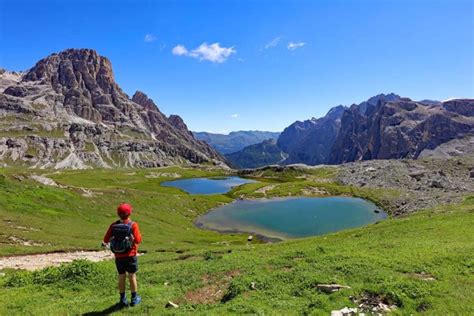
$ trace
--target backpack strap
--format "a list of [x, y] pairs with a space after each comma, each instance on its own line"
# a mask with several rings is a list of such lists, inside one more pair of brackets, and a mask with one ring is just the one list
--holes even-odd
[[129, 234], [132, 235], [133, 235], [132, 228], [132, 226], [134, 222], [130, 220], [127, 224], [127, 225], [129, 229]]

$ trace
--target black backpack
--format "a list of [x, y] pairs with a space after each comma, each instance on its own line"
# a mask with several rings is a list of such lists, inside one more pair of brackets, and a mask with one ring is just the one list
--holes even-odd
[[131, 250], [133, 245], [133, 241], [132, 228], [133, 222], [131, 221], [127, 223], [123, 223], [118, 221], [112, 225], [112, 236], [110, 242], [110, 248], [113, 253], [125, 253]]

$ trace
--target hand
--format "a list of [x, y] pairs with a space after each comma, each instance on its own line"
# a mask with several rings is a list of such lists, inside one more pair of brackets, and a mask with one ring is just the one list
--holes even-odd
[[102, 240], [101, 247], [106, 247], [107, 245], [107, 243], [106, 243], [103, 241]]

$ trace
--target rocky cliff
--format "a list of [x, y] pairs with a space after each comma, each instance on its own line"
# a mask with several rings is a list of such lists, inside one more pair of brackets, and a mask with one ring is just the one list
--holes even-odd
[[339, 131], [341, 121], [341, 117], [346, 107], [341, 105], [331, 109], [323, 118], [307, 120], [302, 122], [298, 121], [286, 128], [279, 137], [277, 144], [284, 152], [288, 154], [288, 158], [284, 162], [285, 164], [302, 163], [313, 165], [328, 163], [329, 154]]
[[215, 150], [205, 143], [196, 139], [179, 116], [173, 115], [168, 118], [160, 112], [156, 104], [143, 93], [137, 91], [131, 99], [123, 92], [115, 81], [110, 61], [92, 49], [71, 49], [43, 58], [35, 66], [25, 73], [15, 73], [4, 71], [0, 74], [0, 161], [5, 165], [21, 165], [37, 167], [67, 168], [108, 167], [152, 167], [176, 164], [205, 163], [224, 165], [224, 159]]
[[417, 102], [391, 93], [377, 95], [359, 104], [354, 104], [350, 107], [338, 106], [331, 109], [326, 116], [301, 122], [297, 121], [283, 131], [278, 140], [278, 145], [284, 152], [288, 153], [288, 157], [282, 164], [304, 163], [309, 165], [326, 164], [337, 164], [359, 160], [408, 158], [415, 159], [420, 157], [433, 156], [447, 157], [472, 153], [474, 134], [474, 99], [457, 99], [444, 102], [425, 100]]
[[379, 100], [376, 105], [368, 107], [363, 113], [358, 106], [354, 105], [342, 113], [341, 124], [338, 136], [331, 149], [329, 162], [335, 164], [360, 160], [383, 159], [416, 158], [428, 151], [432, 151], [441, 145], [456, 139], [469, 139], [474, 133], [474, 100], [466, 99], [460, 99], [434, 104], [413, 101], [407, 98], [401, 98], [393, 101]]

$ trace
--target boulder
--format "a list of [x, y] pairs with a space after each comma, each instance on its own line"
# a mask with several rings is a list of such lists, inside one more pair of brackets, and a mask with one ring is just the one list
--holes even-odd
[[338, 291], [342, 289], [350, 289], [351, 287], [343, 285], [337, 284], [318, 284], [317, 287], [317, 289], [323, 292], [328, 293], [333, 293]]
[[331, 316], [350, 316], [357, 315], [358, 309], [356, 308], [352, 308], [344, 307], [343, 309], [339, 310], [335, 310], [331, 311]]

